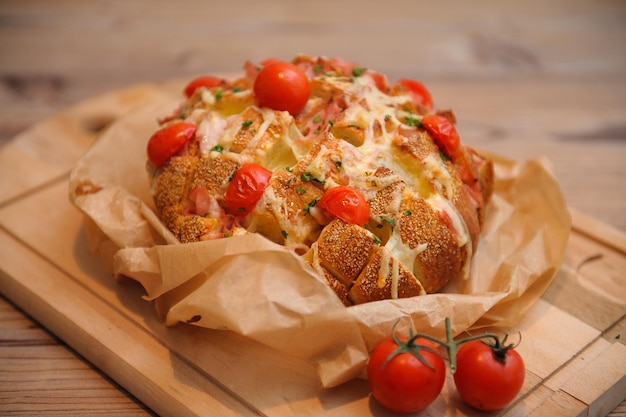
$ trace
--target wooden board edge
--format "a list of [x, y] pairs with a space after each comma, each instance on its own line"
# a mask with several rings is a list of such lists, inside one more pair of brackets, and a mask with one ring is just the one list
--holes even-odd
[[572, 218], [572, 229], [577, 232], [591, 239], [616, 250], [625, 255], [626, 255], [626, 233], [623, 232], [599, 220], [570, 207], [569, 211]]
[[[258, 416], [263, 415], [229, 390], [196, 369], [183, 359], [175, 355], [159, 341], [139, 327], [129, 319], [120, 315], [104, 301], [4, 231], [0, 229], [0, 246], [13, 248], [0, 254], [0, 285], [3, 295], [126, 389], [155, 412], [163, 416], [202, 416], [217, 413], [221, 416]], [[165, 369], [151, 365], [165, 361], [171, 362], [172, 366]], [[112, 348], [110, 340], [124, 341], [117, 348]], [[29, 276], [29, 281], [19, 280], [18, 276]]]

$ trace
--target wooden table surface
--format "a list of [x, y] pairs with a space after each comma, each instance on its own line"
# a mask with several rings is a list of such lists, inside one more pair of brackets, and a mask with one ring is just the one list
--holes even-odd
[[[27, 1], [5, 0], [0, 3], [0, 150], [43, 120], [99, 94], [141, 83], [239, 70], [244, 60], [259, 61], [267, 57], [291, 58], [296, 52], [342, 57], [383, 72], [392, 80], [404, 77], [422, 80], [431, 90], [436, 106], [454, 108], [462, 140], [509, 157], [523, 159], [544, 156], [550, 160], [570, 206], [618, 230], [626, 231], [626, 78], [626, 3], [620, 0], [529, 0], [524, 2], [462, 1], [414, 2], [321, 1], [304, 3], [283, 1], [187, 2], [134, 1]], [[3, 296], [0, 300], [0, 415], [151, 415], [150, 410]], [[1, 181], [14, 181], [10, 172], [0, 170]], [[626, 415], [625, 402], [609, 415]], [[48, 143], [53, 156], [55, 143]]]

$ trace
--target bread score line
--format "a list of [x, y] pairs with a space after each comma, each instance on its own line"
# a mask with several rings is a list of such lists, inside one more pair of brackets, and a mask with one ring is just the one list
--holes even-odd
[[[149, 158], [147, 165], [155, 205], [160, 219], [182, 243], [257, 233], [295, 252], [323, 277], [346, 306], [380, 300], [411, 297], [439, 291], [452, 279], [469, 279], [471, 261], [479, 239], [485, 209], [493, 190], [493, 162], [460, 142], [451, 110], [433, 110], [428, 92], [413, 81], [391, 84], [384, 75], [340, 59], [299, 55], [289, 62], [305, 75], [310, 91], [303, 108], [294, 113], [260, 105], [255, 83], [261, 70], [277, 62], [271, 61], [258, 65], [244, 63], [245, 75], [235, 80], [215, 79], [205, 84], [192, 81], [186, 89], [187, 98], [173, 114], [159, 120], [160, 126], [149, 142], [166, 143], [167, 153], [156, 163]], [[365, 201], [366, 219], [361, 225], [318, 204], [332, 190], [352, 190]], [[246, 193], [246, 189], [232, 191], [239, 170], [238, 187], [250, 187], [256, 194], [249, 207], [238, 210], [228, 203], [228, 193]], [[266, 172], [262, 186], [243, 172], [252, 168]], [[355, 205], [350, 193], [339, 202], [339, 207]], [[172, 145], [172, 130], [178, 134]]]

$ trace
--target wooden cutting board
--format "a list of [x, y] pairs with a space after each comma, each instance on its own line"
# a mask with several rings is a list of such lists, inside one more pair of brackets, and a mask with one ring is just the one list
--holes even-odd
[[[70, 205], [67, 195], [67, 176], [77, 159], [92, 145], [100, 130], [130, 109], [148, 102], [158, 89], [179, 88], [169, 85], [142, 85], [92, 99], [35, 126], [1, 149], [0, 160], [0, 287], [2, 293], [159, 414], [166, 416], [232, 415], [293, 416], [383, 416], [388, 414], [370, 398], [366, 381], [355, 380], [334, 389], [321, 389], [315, 372], [307, 365], [233, 333], [209, 330], [183, 325], [168, 329], [158, 321], [150, 304], [142, 299], [143, 290], [132, 281], [115, 282], [88, 249], [81, 215]], [[565, 261], [548, 290], [515, 327], [493, 331], [524, 334], [519, 349], [527, 365], [526, 381], [518, 400], [497, 415], [516, 416], [541, 415], [560, 416], [605, 415], [626, 398], [626, 236], [614, 229], [573, 210], [573, 229]], [[442, 395], [423, 414], [442, 416], [463, 416], [484, 415], [463, 406], [449, 377]]]

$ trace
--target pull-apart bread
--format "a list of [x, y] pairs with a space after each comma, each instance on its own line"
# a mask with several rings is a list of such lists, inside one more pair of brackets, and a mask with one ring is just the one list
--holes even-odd
[[493, 169], [491, 161], [460, 142], [452, 111], [433, 110], [430, 95], [420, 83], [404, 79], [392, 85], [384, 75], [342, 60], [300, 55], [288, 63], [269, 60], [259, 65], [245, 63], [245, 75], [232, 81], [205, 76], [192, 81], [185, 90], [187, 98], [173, 114], [159, 121], [161, 126], [148, 141], [148, 167], [156, 209], [162, 221], [182, 243], [257, 233], [294, 251], [323, 277], [347, 306], [377, 300], [410, 297], [438, 291], [452, 279], [467, 279], [482, 225], [484, 209], [492, 193]]

